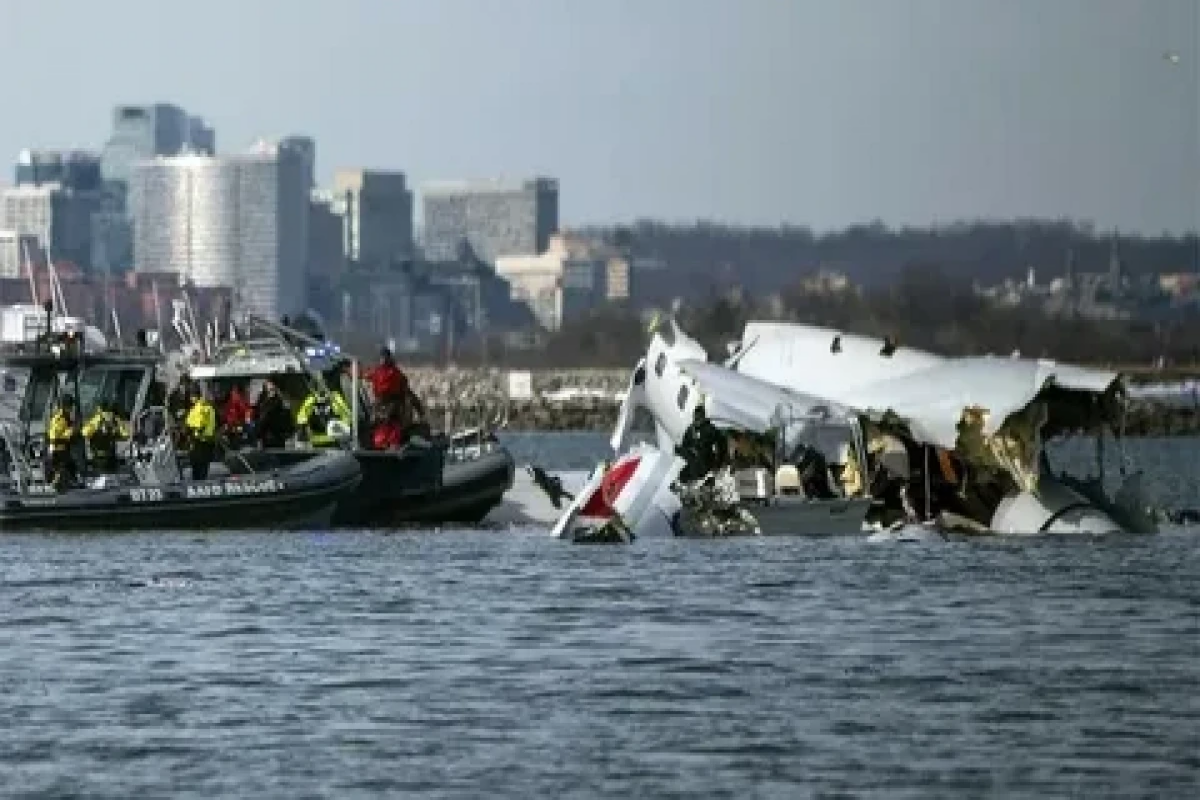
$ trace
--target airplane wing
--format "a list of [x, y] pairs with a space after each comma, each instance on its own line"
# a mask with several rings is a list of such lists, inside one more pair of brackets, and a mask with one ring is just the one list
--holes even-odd
[[762, 433], [779, 424], [780, 420], [817, 419], [824, 418], [832, 422], [842, 421], [848, 423], [854, 418], [851, 411], [826, 399], [799, 393], [712, 363], [688, 359], [677, 363], [680, 371], [692, 378], [698, 389], [706, 395], [706, 405], [713, 423], [730, 425]]
[[1119, 379], [1119, 374], [1041, 361], [984, 356], [955, 359], [894, 380], [878, 381], [850, 391], [838, 399], [863, 413], [876, 416], [890, 410], [906, 421], [916, 439], [947, 448], [953, 448], [957, 439], [957, 426], [964, 409], [975, 406], [989, 411], [983, 434], [993, 434], [1010, 415], [1023, 409], [1047, 386], [1056, 385], [1066, 389], [1097, 394], [1103, 393]]

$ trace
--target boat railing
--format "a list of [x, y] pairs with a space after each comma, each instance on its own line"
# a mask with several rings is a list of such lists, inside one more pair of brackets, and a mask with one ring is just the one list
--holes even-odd
[[456, 404], [446, 409], [443, 429], [447, 438], [446, 459], [450, 462], [460, 462], [474, 460], [490, 452], [499, 446], [495, 436], [496, 431], [503, 429], [508, 423], [507, 409], [501, 405], [480, 400], [472, 404]]
[[15, 483], [19, 493], [26, 493], [30, 487], [38, 482], [38, 473], [26, 456], [23, 444], [23, 436], [19, 425], [11, 422], [0, 422], [0, 441], [3, 445], [5, 452], [5, 456], [9, 463], [10, 478]]
[[0, 420], [9, 420], [16, 419], [20, 413], [22, 398], [15, 392], [0, 392]]
[[218, 365], [265, 359], [295, 358], [295, 349], [275, 339], [263, 338], [237, 340], [220, 345], [212, 355], [211, 363]]
[[165, 407], [153, 406], [141, 410], [134, 417], [131, 424], [130, 453], [134, 472], [140, 484], [148, 486], [159, 486], [183, 481], [183, 474], [178, 457], [171, 415]]

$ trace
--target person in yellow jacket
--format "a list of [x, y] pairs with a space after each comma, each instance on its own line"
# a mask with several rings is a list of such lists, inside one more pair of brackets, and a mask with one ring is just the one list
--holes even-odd
[[209, 469], [216, 452], [217, 416], [215, 408], [205, 396], [201, 387], [194, 383], [191, 388], [191, 404], [184, 420], [184, 426], [189, 444], [189, 458], [193, 480], [203, 481], [208, 478]]
[[63, 395], [60, 399], [57, 408], [51, 417], [47, 430], [47, 438], [49, 455], [50, 481], [57, 491], [63, 491], [78, 478], [78, 469], [72, 453], [72, 444], [78, 433], [78, 429], [74, 414], [74, 398], [70, 395]]
[[105, 473], [115, 473], [118, 465], [117, 446], [120, 441], [129, 439], [131, 434], [127, 422], [119, 416], [113, 404], [103, 404], [83, 426], [82, 432], [91, 450], [93, 464], [98, 472]]
[[297, 428], [302, 434], [306, 434], [309, 441], [314, 447], [330, 447], [335, 445], [335, 441], [328, 434], [329, 423], [337, 419], [349, 427], [352, 422], [352, 412], [340, 391], [331, 390], [324, 386], [317, 386], [305, 399], [296, 415]]

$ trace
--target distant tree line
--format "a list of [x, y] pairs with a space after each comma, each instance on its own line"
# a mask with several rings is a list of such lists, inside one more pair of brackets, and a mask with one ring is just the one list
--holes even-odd
[[[1194, 363], [1200, 361], [1200, 321], [1165, 323], [1051, 318], [1032, 308], [997, 308], [976, 295], [971, 286], [1024, 277], [1031, 266], [1042, 283], [1071, 270], [1076, 274], [1107, 271], [1115, 241], [1123, 273], [1133, 277], [1171, 272], [1200, 271], [1200, 240], [1196, 237], [1147, 237], [1119, 235], [1069, 220], [1035, 220], [962, 222], [939, 227], [891, 229], [879, 222], [832, 233], [817, 233], [803, 227], [747, 228], [704, 222], [677, 226], [644, 220], [628, 226], [586, 229], [579, 232], [603, 238], [632, 255], [661, 260], [667, 267], [635, 274], [636, 304], [609, 304], [586, 316], [569, 319], [536, 350], [507, 349], [497, 335], [486, 343], [459, 341], [451, 360], [464, 365], [483, 363], [513, 367], [628, 367], [645, 351], [645, 310], [683, 299], [680, 321], [718, 357], [748, 319], [785, 319], [898, 339], [901, 343], [945, 354], [1012, 353], [1092, 364]], [[817, 295], [804, 290], [803, 281], [822, 270], [844, 273], [861, 291]], [[449, 354], [441, 353], [417, 360], [442, 364]]]
[[661, 305], [684, 290], [685, 300], [694, 300], [706, 293], [738, 286], [755, 296], [776, 292], [821, 269], [844, 273], [854, 282], [870, 288], [893, 283], [908, 264], [937, 264], [956, 279], [992, 284], [1011, 278], [1023, 278], [1032, 266], [1042, 282], [1063, 274], [1069, 268], [1077, 273], [1106, 271], [1115, 238], [1124, 273], [1134, 275], [1200, 270], [1200, 240], [1195, 236], [1146, 238], [1096, 230], [1092, 225], [1065, 220], [1019, 220], [1011, 222], [962, 222], [938, 227], [892, 229], [878, 222], [831, 233], [816, 233], [807, 228], [787, 225], [775, 228], [735, 227], [706, 222], [675, 226], [646, 220], [622, 227], [589, 229], [582, 232], [600, 236], [638, 256], [661, 258], [667, 269], [637, 275], [638, 304]]
[[[893, 285], [814, 295], [796, 284], [784, 289], [772, 303], [716, 293], [701, 302], [683, 305], [677, 316], [684, 329], [703, 343], [712, 358], [723, 358], [728, 342], [739, 339], [746, 321], [776, 319], [812, 324], [880, 337], [893, 336], [900, 344], [948, 355], [991, 354], [1049, 358], [1083, 364], [1150, 365], [1161, 358], [1171, 365], [1200, 363], [1200, 319], [1167, 325], [1132, 321], [1052, 318], [1035, 309], [997, 307], [977, 296], [966, 282], [933, 265], [917, 264], [901, 269]], [[568, 367], [629, 367], [644, 353], [648, 341], [644, 316], [630, 307], [608, 307], [584, 318], [571, 320], [548, 339], [544, 348], [535, 354], [513, 355], [523, 366]]]

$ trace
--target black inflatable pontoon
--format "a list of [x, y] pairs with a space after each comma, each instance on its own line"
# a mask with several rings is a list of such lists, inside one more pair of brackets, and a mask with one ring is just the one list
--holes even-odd
[[[331, 524], [340, 527], [388, 527], [408, 525], [453, 523], [476, 524], [501, 502], [504, 494], [512, 486], [515, 470], [514, 460], [506, 449], [498, 448], [461, 460], [448, 459], [446, 446], [440, 444], [411, 444], [398, 451], [356, 450], [353, 454], [361, 470], [362, 480], [356, 490], [339, 502]], [[246, 450], [226, 460], [226, 465], [233, 475], [285, 468], [312, 451], [289, 449]]]
[[328, 527], [338, 504], [354, 493], [361, 481], [361, 472], [355, 459], [350, 454], [335, 451], [326, 453], [309, 452], [307, 458], [277, 469], [237, 475], [232, 474], [203, 481], [180, 480], [173, 482], [146, 483], [131, 476], [113, 477], [110, 485], [100, 488], [71, 488], [58, 493], [43, 484], [20, 488], [11, 482], [0, 488], [0, 532], [37, 530], [70, 531], [241, 529], [303, 529]]

